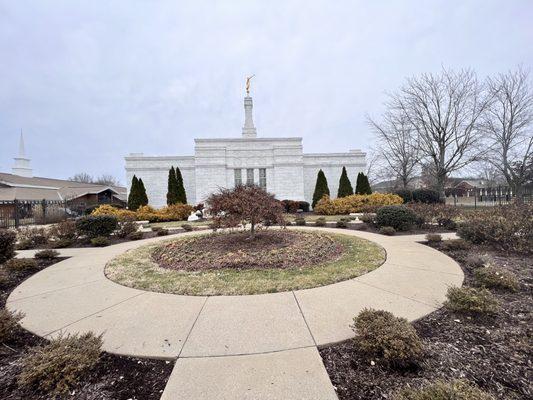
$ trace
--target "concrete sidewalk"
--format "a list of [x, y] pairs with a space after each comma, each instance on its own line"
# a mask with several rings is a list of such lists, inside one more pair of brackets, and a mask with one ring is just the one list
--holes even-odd
[[[169, 236], [124, 243], [104, 248], [66, 249], [59, 252], [72, 257], [48, 268], [28, 279], [13, 291], [7, 302], [7, 308], [24, 312], [23, 327], [39, 335], [51, 337], [59, 334], [90, 331], [104, 334], [104, 350], [117, 354], [178, 360], [163, 399], [324, 399], [335, 398], [334, 390], [327, 377], [316, 347], [348, 339], [354, 335], [349, 326], [354, 316], [362, 309], [368, 307], [387, 310], [410, 320], [419, 318], [442, 306], [448, 286], [462, 284], [463, 276], [461, 269], [453, 260], [442, 253], [418, 243], [421, 235], [390, 237], [360, 231], [303, 227], [298, 229], [326, 231], [356, 236], [373, 241], [385, 248], [388, 258], [381, 267], [360, 277], [326, 286], [298, 291], [247, 296], [183, 296], [148, 292], [122, 286], [108, 280], [104, 274], [105, 264], [114, 257], [130, 249], [161, 240], [168, 240]], [[199, 234], [192, 232], [179, 235]]]

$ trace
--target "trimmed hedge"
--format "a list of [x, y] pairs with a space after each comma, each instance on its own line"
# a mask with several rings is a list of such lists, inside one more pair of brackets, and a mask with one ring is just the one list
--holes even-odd
[[410, 209], [404, 206], [386, 206], [377, 210], [375, 221], [375, 224], [379, 227], [391, 227], [398, 231], [405, 231], [411, 229], [411, 227], [418, 223], [419, 219], [417, 215]]
[[15, 253], [15, 248], [16, 236], [15, 232], [5, 229], [0, 229], [0, 264], [1, 264], [10, 259], [14, 257]]
[[436, 204], [441, 203], [439, 192], [435, 190], [431, 189], [423, 188], [418, 189], [399, 189], [393, 192], [402, 198], [404, 203], [413, 203]]
[[86, 236], [90, 238], [103, 237], [108, 237], [117, 229], [118, 225], [118, 218], [112, 215], [90, 215], [88, 216], [83, 216], [76, 220], [76, 226], [78, 230], [81, 234]]
[[310, 204], [308, 202], [304, 201], [298, 201], [286, 199], [281, 201], [282, 205], [283, 206], [286, 213], [297, 213], [299, 209], [300, 210], [304, 212], [309, 212], [310, 208]]
[[357, 195], [347, 196], [342, 198], [332, 199], [328, 196], [324, 196], [315, 206], [314, 211], [316, 214], [329, 215], [337, 215], [353, 213], [375, 211], [377, 208], [388, 205], [398, 205], [403, 203], [402, 198], [394, 194], [373, 193], [369, 195]]

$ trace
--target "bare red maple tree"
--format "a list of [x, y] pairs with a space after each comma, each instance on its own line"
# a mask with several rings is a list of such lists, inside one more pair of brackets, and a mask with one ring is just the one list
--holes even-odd
[[274, 196], [258, 186], [254, 185], [239, 185], [232, 189], [221, 189], [209, 197], [206, 202], [208, 213], [212, 216], [214, 225], [227, 228], [250, 224], [250, 238], [254, 238], [256, 225], [261, 223], [268, 224], [284, 224], [283, 213], [284, 209], [280, 201], [276, 200]]

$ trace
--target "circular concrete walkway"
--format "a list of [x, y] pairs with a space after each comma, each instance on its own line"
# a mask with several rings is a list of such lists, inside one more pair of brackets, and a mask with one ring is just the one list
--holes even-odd
[[[463, 273], [458, 264], [442, 253], [416, 242], [424, 238], [419, 236], [388, 237], [361, 231], [320, 228], [302, 228], [353, 235], [376, 242], [387, 250], [387, 259], [381, 267], [357, 278], [318, 288], [279, 293], [243, 296], [186, 296], [148, 292], [122, 286], [106, 279], [103, 268], [110, 259], [126, 251], [155, 241], [168, 240], [169, 236], [124, 243], [103, 248], [66, 249], [60, 253], [71, 257], [36, 274], [17, 287], [8, 298], [6, 308], [24, 312], [23, 327], [41, 336], [52, 337], [60, 334], [90, 331], [104, 334], [104, 350], [118, 354], [152, 358], [179, 359], [163, 398], [217, 399], [234, 398], [294, 398], [321, 399], [336, 398], [315, 347], [349, 339], [353, 334], [350, 325], [354, 316], [365, 307], [387, 310], [409, 320], [415, 320], [442, 306], [448, 286], [463, 284]], [[243, 381], [239, 384], [234, 372], [248, 363], [252, 364], [240, 373]], [[205, 376], [212, 373], [212, 385], [206, 383]], [[289, 388], [299, 394], [293, 397], [285, 390]], [[190, 383], [197, 378], [200, 389]], [[32, 251], [25, 251], [20, 256], [31, 256]], [[225, 393], [220, 390], [225, 382], [228, 386]], [[247, 386], [247, 392], [249, 397], [240, 397]], [[260, 386], [269, 380], [275, 382], [264, 387]], [[194, 378], [201, 369], [203, 376]], [[192, 232], [180, 235], [199, 234]]]

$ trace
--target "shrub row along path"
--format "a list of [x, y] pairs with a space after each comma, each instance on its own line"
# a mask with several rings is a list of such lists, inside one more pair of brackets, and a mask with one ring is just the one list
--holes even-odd
[[[463, 274], [458, 264], [446, 255], [419, 243], [423, 236], [404, 236], [390, 237], [359, 231], [324, 228], [300, 228], [353, 235], [378, 243], [387, 251], [387, 259], [381, 267], [357, 278], [326, 286], [298, 291], [246, 296], [186, 296], [148, 292], [122, 286], [107, 279], [104, 274], [105, 264], [114, 257], [128, 250], [159, 240], [168, 240], [169, 236], [124, 243], [102, 248], [64, 249], [60, 253], [70, 257], [32, 276], [13, 291], [8, 300], [7, 308], [25, 313], [22, 325], [30, 331], [44, 337], [53, 337], [60, 334], [90, 331], [104, 334], [104, 350], [113, 353], [142, 357], [176, 359], [175, 367], [161, 399], [337, 399], [316, 347], [348, 339], [354, 335], [350, 326], [355, 315], [365, 307], [387, 310], [410, 320], [418, 319], [442, 306], [448, 286], [462, 284]], [[18, 256], [31, 257], [33, 251], [21, 251]], [[191, 232], [180, 235], [198, 234]]]

